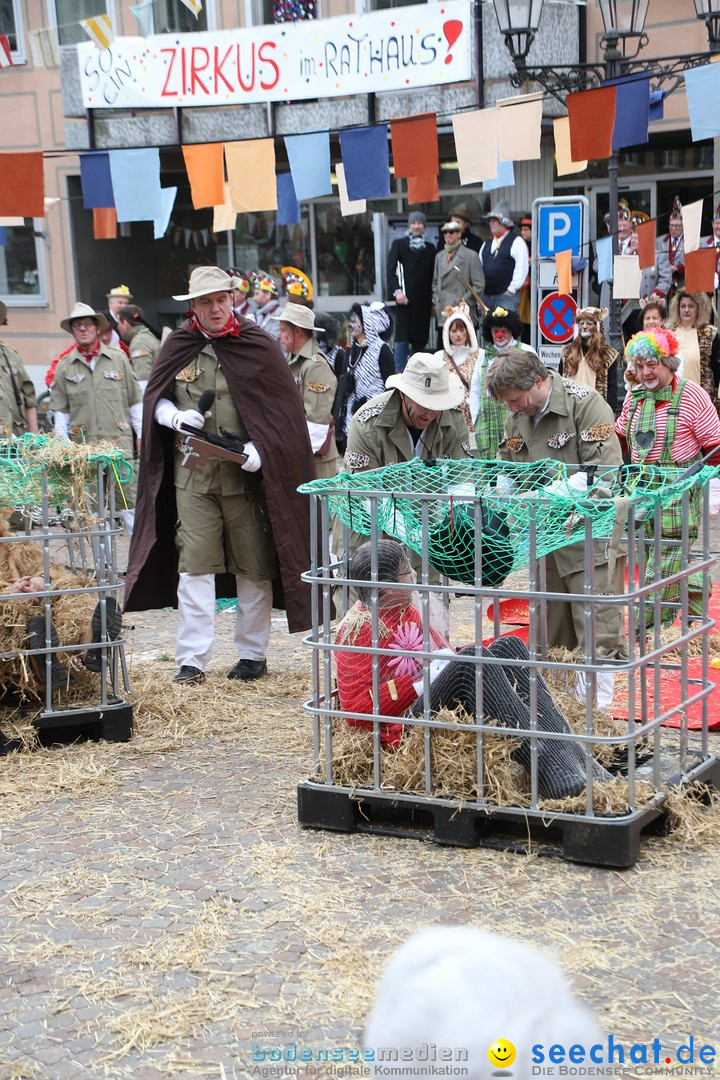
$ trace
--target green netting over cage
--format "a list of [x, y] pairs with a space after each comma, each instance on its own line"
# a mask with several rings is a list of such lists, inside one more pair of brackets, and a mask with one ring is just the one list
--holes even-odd
[[40, 505], [45, 493], [52, 506], [82, 500], [85, 488], [96, 480], [99, 465], [106, 469], [121, 484], [127, 483], [133, 476], [133, 466], [124, 454], [109, 442], [90, 445], [64, 442], [53, 436], [25, 434], [20, 439], [0, 440], [0, 506]]
[[[657, 506], [678, 505], [684, 493], [697, 491], [720, 474], [720, 469], [706, 466], [690, 477], [685, 471], [647, 465], [613, 467], [568, 465], [547, 459], [531, 463], [468, 460], [415, 460], [360, 473], [316, 480], [300, 487], [299, 491], [323, 496], [330, 512], [355, 533], [371, 535], [373, 515], [379, 531], [403, 542], [420, 555], [426, 549], [431, 567], [452, 579], [472, 585], [479, 567], [481, 580], [489, 588], [498, 588], [512, 570], [527, 565], [532, 549], [537, 557], [586, 539], [586, 521], [590, 521], [593, 539], [610, 539], [618, 522], [623, 525], [631, 505], [637, 521], [652, 519]], [[476, 530], [476, 515], [480, 514], [480, 528]]]

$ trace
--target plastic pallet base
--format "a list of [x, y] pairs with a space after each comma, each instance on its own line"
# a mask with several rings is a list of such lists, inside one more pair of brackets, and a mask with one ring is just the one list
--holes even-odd
[[[559, 819], [551, 814], [522, 817], [504, 812], [499, 808], [481, 808], [435, 800], [394, 799], [390, 796], [359, 793], [307, 781], [298, 785], [298, 821], [301, 826], [349, 833], [354, 831], [431, 841], [439, 844], [467, 848], [478, 846], [558, 857], [573, 862], [613, 868], [628, 868], [639, 859], [641, 834], [648, 829], [661, 830], [664, 814], [656, 808], [644, 808], [621, 817], [571, 820]], [[533, 839], [533, 845], [528, 845], [528, 833]]]
[[75, 710], [57, 710], [47, 713], [42, 713], [34, 719], [34, 725], [39, 733], [41, 744], [46, 745], [61, 742], [72, 742], [82, 738], [97, 741], [127, 742], [131, 739], [133, 727], [133, 714], [132, 707], [128, 702], [120, 700], [107, 705], [89, 709]]

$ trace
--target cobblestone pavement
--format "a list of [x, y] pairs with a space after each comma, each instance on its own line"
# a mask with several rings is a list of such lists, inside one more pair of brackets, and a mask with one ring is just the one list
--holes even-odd
[[[309, 685], [307, 657], [299, 639], [288, 637], [280, 614], [274, 622], [269, 677], [252, 689], [225, 681], [231, 662], [232, 614], [218, 615], [218, 650], [205, 687], [173, 688], [173, 612], [135, 614], [127, 648], [139, 727], [130, 744], [79, 745], [14, 756], [0, 763], [1, 888], [0, 901], [0, 1078], [78, 1079], [99, 1076], [136, 1078], [273, 1076], [270, 1049], [287, 1043], [324, 1050], [358, 1044], [378, 973], [391, 953], [414, 929], [433, 923], [471, 923], [530, 941], [560, 961], [578, 994], [593, 1008], [601, 1025], [625, 1044], [658, 1036], [669, 1053], [692, 1034], [697, 1042], [718, 1042], [716, 889], [720, 855], [718, 838], [698, 845], [660, 836], [647, 838], [639, 864], [627, 871], [603, 870], [496, 850], [459, 850], [397, 838], [300, 830], [296, 820], [296, 783], [308, 775], [312, 740], [301, 703]], [[153, 694], [170, 707], [171, 723], [150, 708]]]

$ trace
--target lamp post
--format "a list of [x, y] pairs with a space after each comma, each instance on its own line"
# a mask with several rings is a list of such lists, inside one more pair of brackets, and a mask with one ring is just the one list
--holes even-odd
[[[683, 69], [708, 63], [708, 53], [637, 60], [648, 39], [644, 29], [650, 0], [598, 0], [604, 27], [602, 62], [567, 65], [528, 65], [527, 58], [541, 21], [544, 0], [493, 0], [498, 25], [513, 59], [515, 71], [511, 77], [512, 85], [519, 87], [528, 81], [538, 82], [545, 90], [563, 103], [567, 93], [593, 88], [626, 75], [644, 74], [652, 78], [657, 86], [665, 84], [669, 94], [681, 83]], [[710, 52], [720, 52], [720, 0], [694, 0], [696, 15], [706, 23]], [[618, 255], [618, 156], [614, 152], [608, 160], [608, 185], [610, 228], [613, 255]], [[620, 302], [614, 298], [611, 285], [609, 342], [621, 355], [623, 351]]]

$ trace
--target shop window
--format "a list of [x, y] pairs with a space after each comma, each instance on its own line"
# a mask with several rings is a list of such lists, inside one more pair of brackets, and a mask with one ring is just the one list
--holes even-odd
[[90, 40], [80, 24], [80, 20], [104, 14], [108, 14], [114, 26], [114, 6], [111, 0], [47, 0], [48, 18], [49, 24], [57, 28], [59, 46], [79, 44]]
[[375, 252], [371, 212], [343, 217], [338, 204], [317, 202], [315, 206], [317, 253], [318, 293], [327, 296], [343, 295], [352, 297], [372, 295], [375, 287]]
[[8, 36], [13, 63], [21, 62], [25, 60], [20, 4], [20, 0], [0, 0], [0, 35]]
[[254, 270], [261, 270], [269, 274], [281, 285], [281, 267], [288, 265], [295, 266], [311, 276], [311, 266], [308, 209], [303, 206], [300, 223], [292, 225], [277, 225], [275, 212], [244, 213], [238, 216], [234, 236], [234, 265], [249, 273]]
[[34, 235], [34, 228], [39, 229], [41, 224], [38, 219], [35, 227], [31, 225], [1, 227], [0, 232], [0, 297], [5, 302], [21, 306], [37, 302], [45, 297], [44, 265], [40, 234]]

